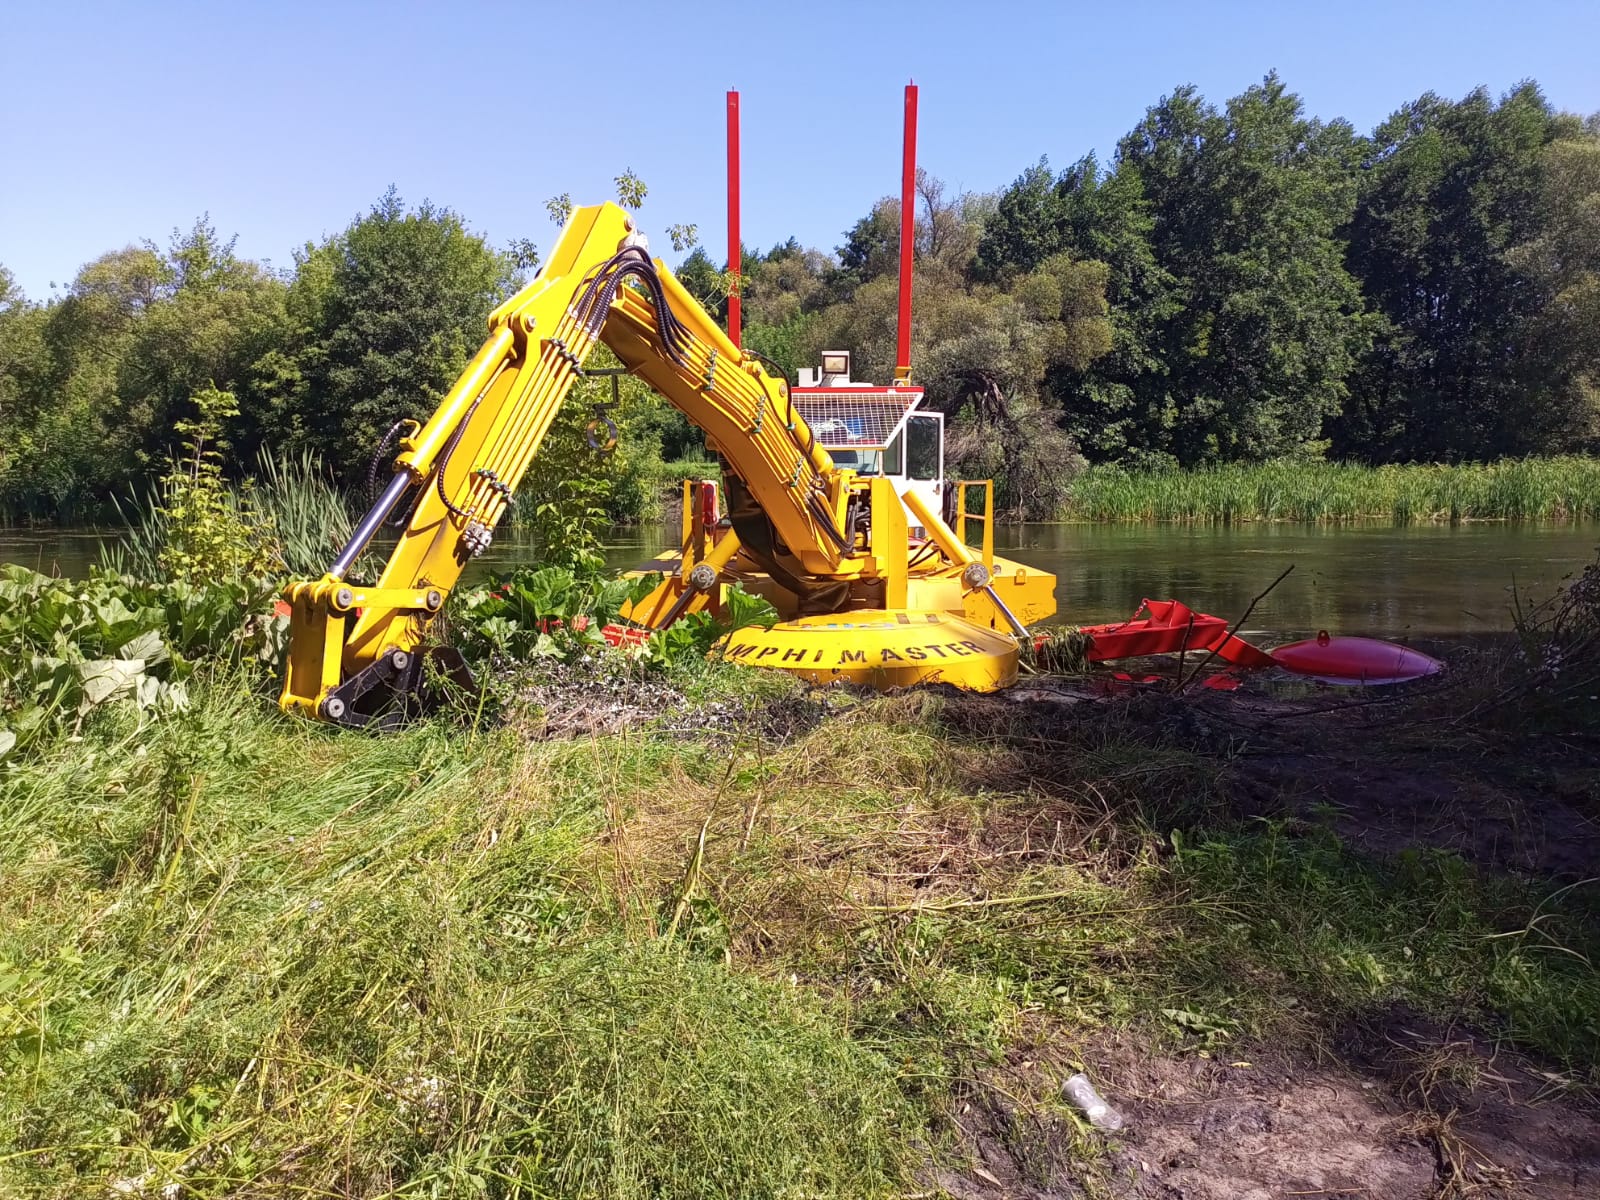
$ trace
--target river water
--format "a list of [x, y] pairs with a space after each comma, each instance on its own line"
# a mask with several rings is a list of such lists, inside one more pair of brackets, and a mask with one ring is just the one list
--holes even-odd
[[[997, 546], [1007, 557], [1057, 575], [1058, 622], [1084, 625], [1128, 617], [1142, 597], [1180, 599], [1199, 610], [1234, 620], [1288, 566], [1293, 572], [1256, 606], [1247, 628], [1295, 635], [1325, 628], [1338, 633], [1393, 637], [1466, 634], [1510, 629], [1512, 590], [1542, 599], [1594, 557], [1600, 526], [1479, 524], [1462, 525], [1309, 527], [1274, 523], [1238, 526], [1033, 524], [998, 528]], [[108, 533], [0, 529], [0, 560], [69, 576], [86, 573]], [[661, 525], [615, 530], [606, 557], [616, 568], [634, 565], [666, 548], [676, 532]], [[523, 554], [511, 539], [503, 539], [476, 565], [477, 571], [514, 567]]]

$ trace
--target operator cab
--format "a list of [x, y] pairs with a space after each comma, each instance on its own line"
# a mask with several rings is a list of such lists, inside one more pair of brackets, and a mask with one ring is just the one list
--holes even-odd
[[[800, 368], [798, 385], [790, 390], [796, 409], [838, 467], [853, 469], [863, 475], [882, 475], [891, 479], [900, 496], [914, 490], [936, 514], [945, 508], [943, 413], [920, 411], [925, 389], [908, 385], [879, 386], [851, 381], [849, 351], [824, 351], [820, 368]], [[927, 533], [914, 523], [913, 528], [920, 536]]]

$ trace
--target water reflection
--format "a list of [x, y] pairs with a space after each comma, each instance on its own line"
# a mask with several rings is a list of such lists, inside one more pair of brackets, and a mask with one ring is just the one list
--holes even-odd
[[[1600, 530], [1592, 526], [1519, 526], [1485, 524], [1461, 526], [1311, 528], [1280, 525], [1253, 525], [1230, 529], [1178, 526], [1026, 525], [997, 529], [997, 544], [1010, 558], [1057, 574], [1060, 621], [1090, 623], [1125, 618], [1142, 597], [1173, 597], [1232, 620], [1288, 565], [1295, 569], [1252, 613], [1250, 628], [1295, 633], [1324, 629], [1389, 637], [1481, 632], [1510, 628], [1510, 586], [1544, 597], [1593, 557]], [[0, 561], [17, 562], [48, 573], [80, 576], [95, 559], [102, 541], [117, 535], [101, 532], [0, 530]], [[606, 552], [613, 567], [633, 566], [667, 547], [676, 534], [664, 525], [615, 530]], [[504, 536], [469, 570], [469, 580], [528, 560], [528, 548]]]
[[1052, 570], [1059, 576], [1057, 596], [1063, 619], [1079, 623], [1116, 619], [1141, 597], [1179, 597], [1190, 605], [1234, 620], [1288, 566], [1294, 571], [1254, 609], [1249, 626], [1290, 632], [1323, 628], [1384, 637], [1509, 629], [1511, 586], [1545, 596], [1593, 556], [1597, 531], [1588, 527], [1517, 527], [1485, 524], [1469, 526], [1315, 528], [1269, 525], [1225, 529], [1173, 526], [1025, 526], [1010, 544], [1018, 558]]

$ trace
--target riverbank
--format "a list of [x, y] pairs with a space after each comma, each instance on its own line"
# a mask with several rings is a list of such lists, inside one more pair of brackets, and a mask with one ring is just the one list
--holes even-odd
[[1419, 464], [1370, 467], [1353, 464], [1319, 462], [1224, 466], [1193, 471], [1132, 472], [1116, 467], [1091, 467], [1073, 479], [1060, 519], [1069, 521], [1234, 523], [1264, 521], [1311, 523], [1385, 521], [1400, 526], [1426, 522], [1499, 521], [1585, 521], [1600, 518], [1600, 459], [1582, 456], [1508, 460], [1484, 464]]
[[[189, 679], [189, 706], [150, 721], [110, 706], [0, 773], [0, 1056], [0, 1191], [225, 1194], [774, 1195], [1129, 1196], [1303, 1192], [1416, 1195], [1514, 1177], [1529, 1196], [1588, 1195], [1600, 1177], [1592, 1090], [1600, 1086], [1600, 914], [1591, 885], [1600, 776], [1587, 726], [1553, 739], [1525, 726], [1529, 704], [1484, 709], [1505, 685], [1497, 650], [1435, 687], [1395, 697], [1137, 694], [1094, 703], [1072, 681], [1041, 681], [1003, 696], [808, 690], [779, 675], [697, 663], [646, 677], [619, 657], [547, 686], [497, 721], [442, 716], [389, 737], [354, 737], [279, 716], [265, 670], [216, 667]], [[1091, 1132], [1060, 1100], [1061, 1079], [1086, 1069], [1131, 1120], [1114, 1139]], [[550, 738], [599, 694], [633, 696], [634, 711], [589, 737]]]

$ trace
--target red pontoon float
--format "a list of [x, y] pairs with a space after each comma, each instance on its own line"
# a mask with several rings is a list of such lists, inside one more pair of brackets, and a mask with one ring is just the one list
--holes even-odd
[[1323, 630], [1314, 638], [1274, 649], [1270, 654], [1275, 664], [1292, 672], [1336, 684], [1372, 684], [1410, 681], [1435, 674], [1443, 669], [1443, 663], [1421, 652], [1392, 642], [1356, 636], [1332, 636]]
[[1177, 600], [1144, 600], [1129, 621], [1084, 627], [1079, 631], [1089, 638], [1086, 658], [1093, 663], [1170, 653], [1212, 654], [1232, 666], [1252, 670], [1276, 667], [1325, 682], [1344, 684], [1383, 684], [1410, 681], [1440, 672], [1444, 664], [1419, 651], [1387, 641], [1362, 637], [1334, 637], [1323, 631], [1316, 637], [1267, 652], [1229, 632], [1227, 620], [1195, 611]]
[[1227, 620], [1214, 616], [1196, 612], [1179, 601], [1144, 599], [1131, 619], [1125, 622], [1084, 627], [1079, 631], [1091, 640], [1086, 654], [1089, 661], [1098, 662], [1166, 653], [1211, 652], [1233, 665], [1254, 669], [1274, 666], [1272, 658], [1256, 647], [1229, 633]]

